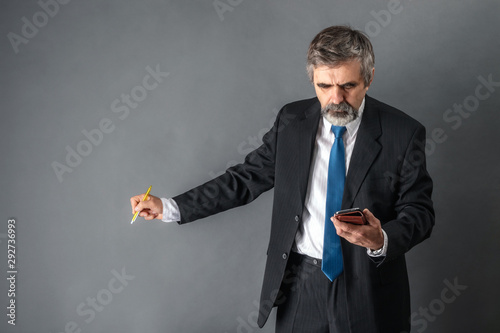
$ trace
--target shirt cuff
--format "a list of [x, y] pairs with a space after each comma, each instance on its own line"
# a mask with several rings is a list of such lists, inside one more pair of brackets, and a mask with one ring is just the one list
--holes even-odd
[[161, 198], [161, 199], [163, 206], [163, 216], [162, 221], [165, 222], [173, 222], [180, 221], [180, 213], [179, 208], [177, 204], [173, 199], [169, 198]]
[[388, 237], [385, 231], [382, 229], [384, 239], [384, 243], [383, 248], [375, 251], [373, 251], [369, 248], [367, 248], [367, 254], [372, 257], [379, 257], [386, 256], [387, 252], [388, 242]]

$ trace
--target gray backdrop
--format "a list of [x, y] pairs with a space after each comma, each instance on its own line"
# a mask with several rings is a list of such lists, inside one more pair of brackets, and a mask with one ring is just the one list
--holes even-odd
[[[315, 95], [305, 73], [305, 56], [309, 41], [322, 29], [333, 24], [349, 24], [370, 34], [376, 53], [376, 75], [369, 94], [408, 113], [428, 127], [427, 164], [435, 183], [436, 226], [432, 237], [407, 254], [412, 292], [412, 332], [499, 332], [499, 297], [500, 182], [498, 144], [500, 88], [499, 51], [500, 1], [445, 1], [257, 1], [243, 0], [197, 1], [78, 1], [58, 0], [25, 1], [3, 0], [1, 7], [1, 117], [0, 266], [1, 332], [257, 332], [255, 321], [269, 235], [272, 191], [261, 196], [252, 204], [184, 226], [140, 219], [131, 227], [129, 197], [144, 192], [150, 184], [155, 196], [174, 196], [221, 173], [227, 166], [243, 160], [245, 153], [257, 145], [282, 104]], [[8, 219], [15, 219], [16, 254], [15, 295], [8, 296]], [[16, 326], [7, 324], [10, 300], [15, 299]], [[274, 332], [274, 313], [263, 331]]]

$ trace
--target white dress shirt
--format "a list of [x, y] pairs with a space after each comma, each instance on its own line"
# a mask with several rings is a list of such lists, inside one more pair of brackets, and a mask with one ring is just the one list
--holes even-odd
[[[301, 223], [295, 239], [294, 251], [315, 258], [321, 259], [323, 251], [323, 244], [326, 202], [328, 164], [331, 148], [336, 138], [331, 130], [331, 124], [323, 117], [321, 117], [316, 137], [313, 160], [311, 165], [304, 209]], [[348, 170], [364, 108], [365, 100], [363, 100], [359, 110], [359, 117], [347, 125], [343, 138], [345, 149], [346, 173]], [[162, 221], [167, 222], [180, 221], [180, 215], [179, 208], [173, 199], [161, 198], [163, 205], [163, 217]], [[381, 256], [385, 256], [387, 249], [387, 236], [384, 230], [384, 245], [381, 253], [375, 254], [369, 249], [367, 249], [368, 255], [376, 257]]]

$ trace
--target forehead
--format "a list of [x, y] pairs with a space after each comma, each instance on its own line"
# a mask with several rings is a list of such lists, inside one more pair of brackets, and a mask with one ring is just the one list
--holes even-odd
[[343, 63], [342, 63], [334, 67], [325, 65], [321, 65], [314, 68], [314, 82], [318, 83], [319, 82], [341, 83], [350, 82], [357, 82], [362, 80], [361, 71], [361, 65], [359, 61], [355, 60]]

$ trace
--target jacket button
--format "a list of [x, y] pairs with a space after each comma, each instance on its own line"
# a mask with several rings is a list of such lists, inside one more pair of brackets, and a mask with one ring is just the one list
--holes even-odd
[[282, 256], [283, 259], [286, 260], [288, 256], [287, 253], [283, 253]]
[[298, 222], [300, 218], [299, 215], [296, 215], [295, 217], [295, 221]]

